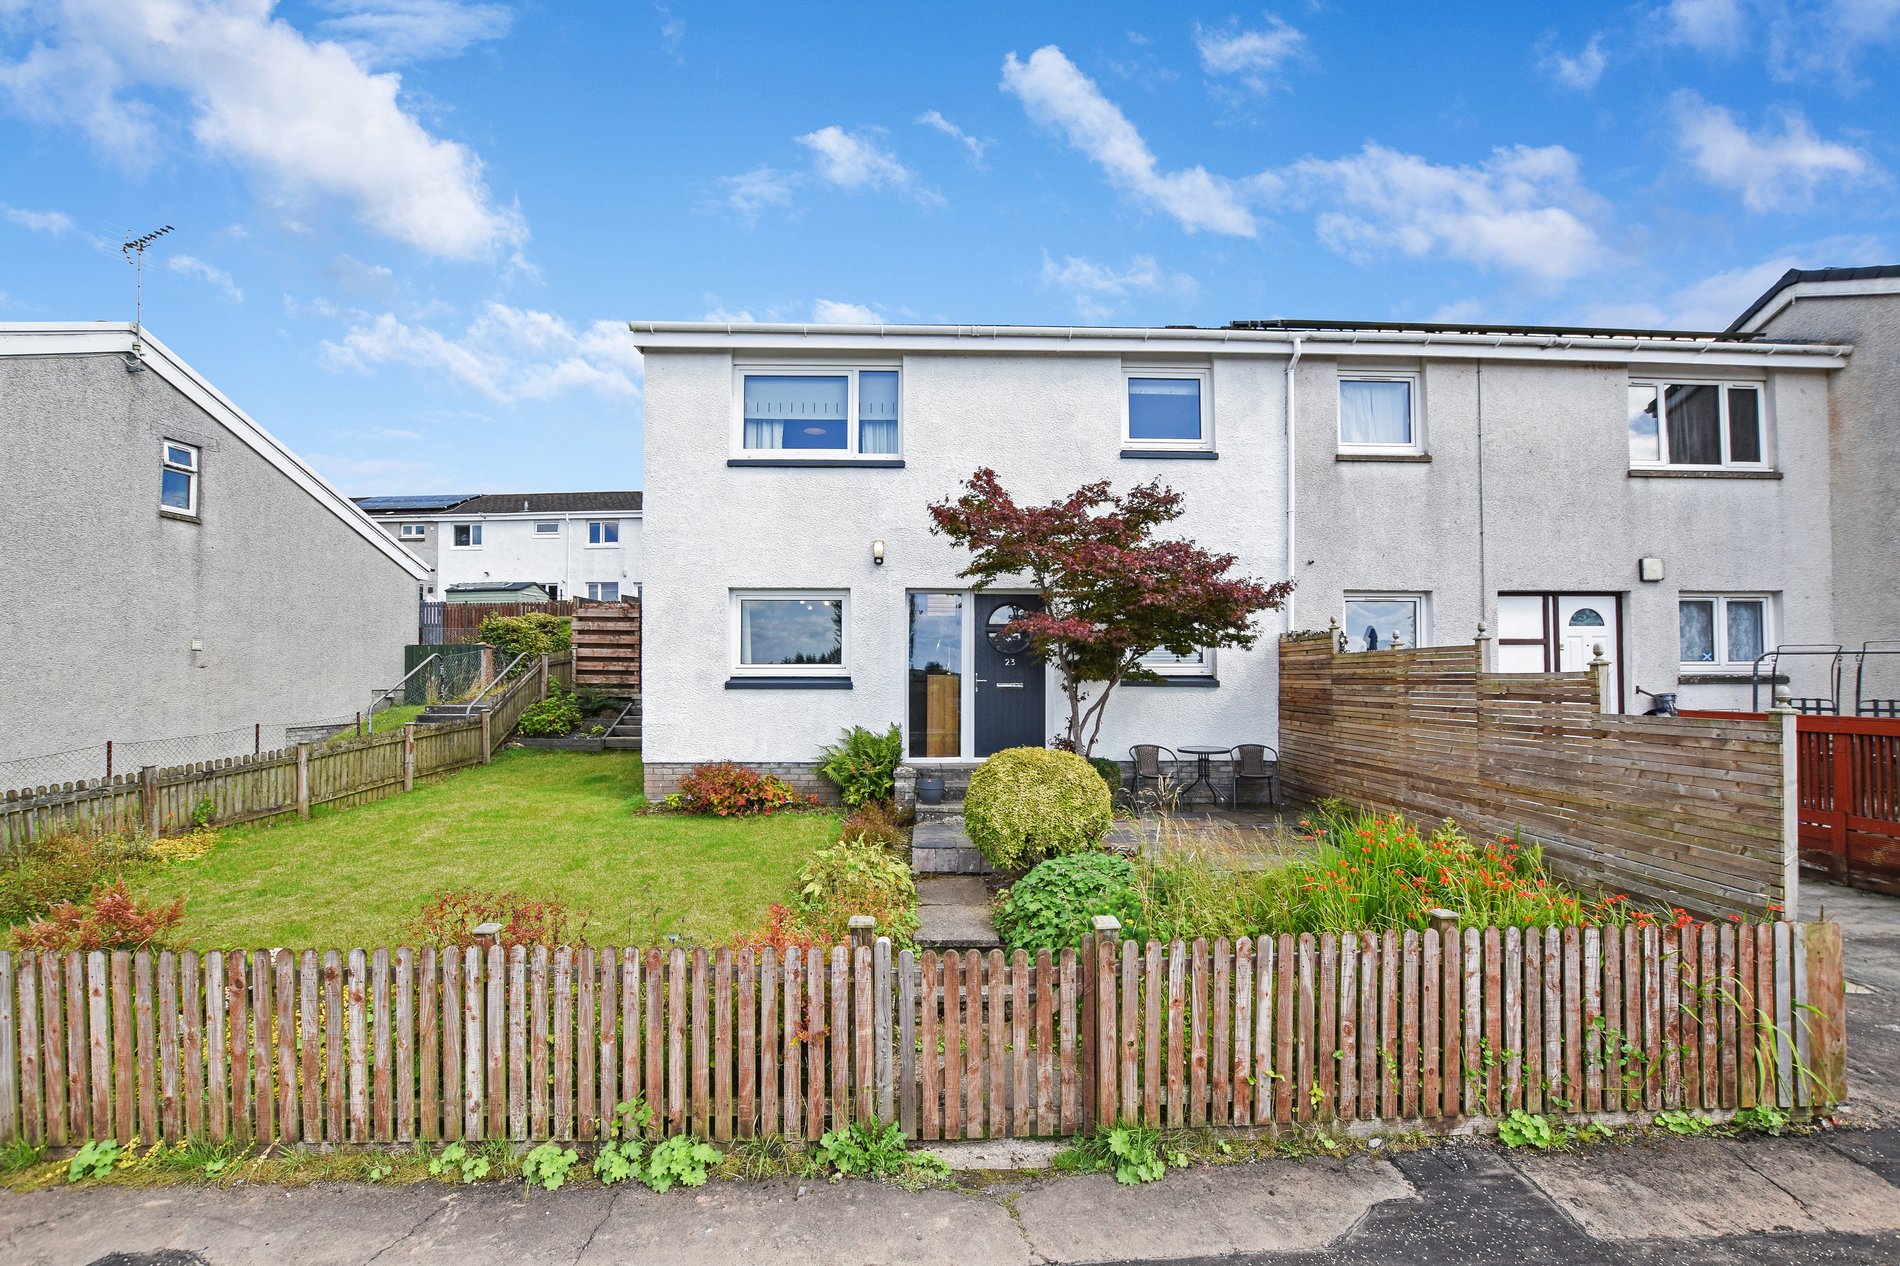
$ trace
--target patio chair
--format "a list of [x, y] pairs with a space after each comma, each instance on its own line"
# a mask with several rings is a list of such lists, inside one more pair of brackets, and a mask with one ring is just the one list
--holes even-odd
[[1240, 795], [1242, 787], [1249, 783], [1267, 785], [1269, 804], [1277, 809], [1281, 803], [1281, 783], [1276, 749], [1260, 744], [1241, 744], [1232, 749], [1235, 761], [1234, 776], [1235, 782], [1234, 803], [1237, 809], [1241, 802]]
[[1141, 794], [1144, 782], [1150, 784], [1157, 800], [1165, 785], [1174, 779], [1174, 769], [1179, 759], [1171, 749], [1153, 744], [1140, 744], [1130, 747], [1129, 752], [1134, 767], [1130, 791], [1137, 813], [1141, 805]]

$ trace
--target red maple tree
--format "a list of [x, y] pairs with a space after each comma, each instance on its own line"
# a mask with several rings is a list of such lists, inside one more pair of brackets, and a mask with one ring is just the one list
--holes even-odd
[[1221, 647], [1250, 648], [1260, 637], [1252, 618], [1261, 611], [1278, 608], [1293, 588], [1291, 580], [1272, 583], [1230, 575], [1236, 556], [1208, 551], [1190, 541], [1153, 539], [1156, 529], [1182, 516], [1182, 495], [1154, 480], [1117, 497], [1107, 480], [1090, 483], [1049, 505], [1021, 506], [1002, 487], [994, 471], [985, 466], [966, 480], [960, 496], [930, 505], [933, 531], [970, 550], [973, 559], [959, 574], [984, 586], [1028, 584], [1042, 600], [1042, 610], [1024, 614], [1007, 627], [1029, 635], [1036, 655], [1058, 668], [1069, 712], [1067, 731], [1057, 742], [1086, 756], [1092, 753], [1111, 695], [1123, 681], [1160, 679], [1139, 663], [1144, 655], [1162, 648], [1179, 656]]

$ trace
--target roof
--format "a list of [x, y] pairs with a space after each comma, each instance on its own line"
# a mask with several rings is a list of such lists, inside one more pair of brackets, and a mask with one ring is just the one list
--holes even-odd
[[601, 491], [597, 492], [535, 493], [503, 493], [471, 497], [452, 506], [457, 513], [478, 514], [592, 512], [638, 512], [642, 510], [643, 496], [642, 491]]
[[452, 584], [447, 587], [447, 592], [519, 592], [531, 589], [545, 589], [539, 582], [516, 581], [496, 581], [494, 582], [468, 582]]
[[431, 494], [427, 495], [372, 496], [352, 498], [356, 504], [368, 513], [423, 512], [446, 510], [470, 498], [470, 494]]
[[1357, 332], [1403, 331], [1407, 332], [1511, 335], [1653, 340], [1724, 341], [1749, 341], [1759, 336], [1732, 330], [1720, 332], [1610, 327], [1513, 325], [1463, 323], [1364, 322], [1294, 319], [1282, 319], [1233, 321], [1225, 328], [1237, 330], [1306, 332], [1336, 331]]
[[1900, 279], [1900, 265], [1873, 266], [1808, 269], [1789, 269], [1743, 312], [1729, 327], [1730, 332], [1742, 331], [1783, 292], [1793, 287], [1811, 284]]
[[355, 504], [327, 482], [290, 449], [227, 398], [146, 329], [121, 322], [58, 322], [54, 323], [0, 323], [0, 356], [131, 355], [136, 343], [144, 367], [161, 378], [389, 560], [419, 581], [428, 579], [431, 571]]

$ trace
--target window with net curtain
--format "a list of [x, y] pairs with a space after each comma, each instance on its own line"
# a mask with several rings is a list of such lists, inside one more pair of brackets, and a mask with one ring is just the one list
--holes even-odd
[[1131, 377], [1128, 381], [1128, 437], [1131, 442], [1167, 445], [1194, 445], [1204, 440], [1201, 382], [1200, 378], [1170, 377]]
[[1342, 379], [1339, 384], [1340, 402], [1340, 444], [1346, 447], [1384, 448], [1413, 448], [1416, 444], [1413, 411], [1413, 383], [1403, 379]]
[[1687, 664], [1752, 665], [1766, 650], [1767, 600], [1760, 597], [1684, 597], [1679, 603], [1680, 663]]
[[899, 398], [898, 371], [864, 371], [831, 375], [749, 374], [744, 378], [742, 446], [745, 450], [850, 453], [853, 435], [851, 409], [855, 377], [857, 405], [856, 452], [863, 455], [894, 455], [898, 452]]

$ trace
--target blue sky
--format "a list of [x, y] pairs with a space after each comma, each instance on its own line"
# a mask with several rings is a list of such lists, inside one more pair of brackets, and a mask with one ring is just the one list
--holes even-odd
[[0, 321], [130, 318], [133, 277], [116, 249], [126, 233], [176, 224], [149, 256], [145, 317], [152, 331], [348, 493], [640, 487], [641, 368], [623, 324], [633, 318], [1219, 325], [1234, 318], [1299, 317], [1721, 327], [1785, 267], [1896, 262], [1900, 0], [1681, 0], [1614, 6], [1292, 4], [1276, 7], [965, 4], [955, 8], [897, 5], [452, 3], [447, 0], [0, 0]]

